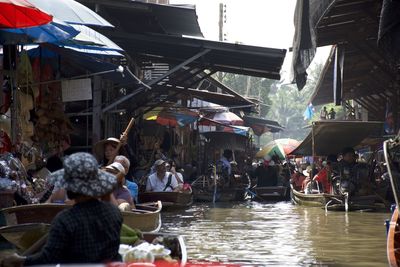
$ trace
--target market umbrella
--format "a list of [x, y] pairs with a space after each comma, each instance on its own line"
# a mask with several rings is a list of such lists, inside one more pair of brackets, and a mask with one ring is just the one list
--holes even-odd
[[289, 138], [280, 138], [282, 139], [278, 139], [274, 140], [274, 142], [280, 145], [283, 149], [285, 153], [286, 154], [288, 155], [289, 154], [300, 145], [301, 142], [297, 140]]
[[44, 12], [25, 0], [0, 0], [0, 28], [16, 28], [31, 27], [46, 24], [52, 21], [52, 16]]
[[65, 48], [73, 50], [80, 53], [119, 57], [123, 57], [123, 54], [119, 53], [125, 51], [115, 43], [105, 36], [94, 30], [86, 26], [82, 25], [72, 25], [72, 27], [80, 33], [78, 35], [70, 39], [60, 41], [55, 44]]
[[71, 25], [75, 30], [79, 32], [79, 34], [70, 40], [66, 40], [59, 43], [62, 45], [66, 45], [72, 47], [84, 49], [86, 48], [102, 50], [107, 50], [124, 51], [123, 49], [107, 37], [93, 29], [84, 25]]
[[35, 27], [12, 29], [4, 29], [0, 30], [0, 43], [8, 45], [19, 44], [25, 44], [48, 43], [55, 43], [64, 40], [72, 38], [80, 33], [80, 32], [70, 25], [66, 23], [56, 20], [51, 23]]
[[104, 27], [112, 27], [114, 26], [99, 15], [90, 9], [83, 5], [73, 0], [30, 0], [34, 5], [52, 15], [56, 18], [71, 24], [90, 25]]
[[284, 138], [282, 139], [277, 139], [270, 142], [261, 149], [261, 150], [256, 153], [256, 157], [261, 158], [265, 157], [267, 155], [271, 156], [276, 155], [277, 155], [282, 159], [284, 159], [286, 155], [291, 153], [300, 143], [300, 142], [294, 139]]
[[181, 127], [194, 122], [198, 119], [199, 116], [197, 112], [192, 111], [183, 109], [184, 110], [164, 109], [159, 109], [145, 114], [144, 117], [147, 120], [155, 120], [158, 124], [166, 126], [181, 126]]
[[229, 125], [243, 126], [244, 123], [242, 119], [234, 113], [232, 112], [227, 111], [223, 112], [220, 112], [214, 113], [211, 115], [207, 116], [201, 120], [200, 125], [212, 125], [214, 121], [222, 124]]

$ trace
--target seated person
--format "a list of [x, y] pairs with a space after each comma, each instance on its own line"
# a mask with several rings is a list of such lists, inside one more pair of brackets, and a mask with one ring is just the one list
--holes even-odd
[[324, 167], [314, 176], [313, 180], [317, 182], [322, 187], [319, 187], [319, 191], [325, 193], [331, 193], [331, 182], [330, 182], [332, 170], [331, 166], [331, 162], [327, 161]]
[[138, 200], [138, 185], [131, 179], [127, 179], [128, 174], [130, 166], [130, 162], [128, 158], [124, 156], [120, 155], [119, 155], [115, 157], [114, 162], [117, 162], [121, 164], [124, 168], [127, 175], [125, 175], [125, 185], [128, 189], [129, 190], [131, 195], [135, 202], [139, 201]]
[[306, 178], [306, 176], [304, 176], [301, 170], [301, 168], [297, 169], [296, 170], [292, 175], [291, 178], [291, 183], [296, 191], [301, 191], [303, 187], [303, 183]]
[[111, 203], [112, 202], [118, 206], [122, 211], [128, 211], [135, 207], [134, 206], [133, 199], [129, 191], [125, 185], [125, 170], [121, 163], [115, 162], [105, 167], [105, 171], [115, 175], [117, 178], [117, 186], [113, 192], [113, 195], [112, 193], [114, 199], [111, 199]]
[[357, 165], [356, 158], [355, 150], [351, 147], [347, 147], [343, 149], [342, 154], [342, 159], [340, 160], [338, 164], [338, 168], [341, 180], [342, 181], [348, 181], [349, 185], [349, 194], [353, 194], [357, 192], [359, 187], [358, 175], [356, 174], [356, 170], [355, 166]]
[[220, 163], [222, 167], [222, 171], [227, 173], [228, 176], [230, 176], [232, 171], [230, 162], [231, 162], [233, 154], [232, 151], [227, 149], [228, 150], [224, 150], [224, 152], [222, 156], [219, 160], [219, 165]]
[[164, 192], [179, 191], [178, 183], [174, 175], [166, 170], [166, 163], [163, 159], [158, 159], [154, 164], [156, 171], [156, 172], [152, 174], [148, 177], [146, 187], [146, 191], [155, 192]]
[[278, 171], [273, 161], [266, 161], [262, 164], [260, 164], [260, 166], [256, 168], [255, 173], [255, 174], [257, 178], [257, 186], [260, 187], [277, 186], [278, 182]]
[[74, 201], [68, 198], [66, 190], [62, 188], [54, 186], [53, 192], [52, 193], [48, 199], [47, 198], [46, 203], [53, 203], [64, 204], [68, 204], [73, 205], [74, 203]]
[[87, 263], [97, 263], [102, 264], [115, 261], [120, 261], [121, 257], [118, 252], [120, 241], [120, 234], [122, 222], [122, 216], [118, 209], [109, 203], [97, 199], [110, 193], [116, 184], [116, 177], [98, 169], [98, 163], [94, 157], [87, 153], [75, 153], [65, 159], [63, 169], [53, 173], [50, 177], [50, 183], [59, 185], [66, 190], [70, 199], [74, 199], [75, 203], [73, 207], [61, 211], [52, 222], [46, 243], [41, 250], [36, 254], [25, 257], [15, 254], [5, 257], [0, 257], [0, 266], [24, 266], [35, 265], [40, 266], [61, 264], [80, 265]]

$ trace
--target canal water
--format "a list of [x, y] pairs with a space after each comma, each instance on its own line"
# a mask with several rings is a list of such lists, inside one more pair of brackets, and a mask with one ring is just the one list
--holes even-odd
[[162, 213], [163, 226], [161, 231], [180, 234], [185, 237], [189, 261], [205, 261], [232, 262], [247, 266], [372, 266], [376, 267], [388, 265], [386, 257], [386, 229], [384, 225], [386, 219], [390, 219], [390, 213], [352, 212], [325, 212], [322, 208], [306, 207], [293, 205], [289, 202], [269, 203], [247, 202], [243, 203], [198, 203], [184, 211]]

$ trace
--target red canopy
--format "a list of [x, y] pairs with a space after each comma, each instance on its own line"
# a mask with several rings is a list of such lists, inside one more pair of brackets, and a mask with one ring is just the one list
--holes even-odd
[[22, 28], [38, 26], [48, 23], [52, 21], [52, 16], [44, 12], [37, 8], [27, 1], [23, 0], [0, 0], [0, 28]]

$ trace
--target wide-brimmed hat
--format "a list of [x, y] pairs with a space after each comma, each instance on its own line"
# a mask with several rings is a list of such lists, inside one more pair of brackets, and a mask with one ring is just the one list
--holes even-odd
[[117, 181], [115, 175], [103, 171], [98, 168], [98, 162], [91, 154], [83, 152], [79, 152], [66, 157], [63, 163], [64, 168], [51, 174], [49, 178], [49, 183], [53, 184], [57, 187], [76, 193], [88, 196], [97, 197], [102, 196], [110, 192], [115, 188]]
[[[104, 139], [96, 143], [93, 148], [93, 152], [96, 158], [99, 162], [103, 160], [104, 158], [104, 149], [106, 144], [114, 144], [116, 147], [120, 142], [120, 140], [116, 138], [112, 137], [108, 137], [110, 138]], [[123, 146], [122, 145], [118, 154], [122, 155], [127, 156], [127, 154]]]

